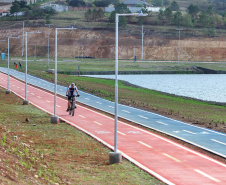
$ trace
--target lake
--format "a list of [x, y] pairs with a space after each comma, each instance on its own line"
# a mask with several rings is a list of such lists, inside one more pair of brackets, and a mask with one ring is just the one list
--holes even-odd
[[[171, 75], [118, 75], [118, 80], [123, 80], [136, 85], [146, 88], [172, 94], [194, 98], [207, 101], [212, 101], [217, 102], [226, 103], [226, 74], [179, 74], [174, 75], [170, 74]], [[115, 79], [115, 75], [86, 75], [86, 76], [98, 78]]]

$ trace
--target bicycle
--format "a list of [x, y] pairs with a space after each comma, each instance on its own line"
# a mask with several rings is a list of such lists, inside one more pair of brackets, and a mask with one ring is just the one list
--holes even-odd
[[[69, 111], [69, 115], [70, 115], [74, 116], [74, 110], [76, 106], [75, 105], [74, 97], [79, 97], [79, 95], [73, 96], [75, 95], [71, 96], [70, 104]], [[67, 94], [66, 96], [68, 96]]]

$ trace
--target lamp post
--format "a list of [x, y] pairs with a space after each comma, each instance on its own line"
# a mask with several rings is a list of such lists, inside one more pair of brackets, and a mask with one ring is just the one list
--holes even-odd
[[25, 73], [25, 100], [23, 100], [23, 105], [28, 105], [29, 103], [29, 101], [27, 99], [27, 34], [30, 33], [42, 33], [38, 31], [34, 32], [25, 32], [25, 44], [26, 54], [26, 58]]
[[115, 39], [116, 37], [115, 43], [116, 47], [115, 45], [115, 122], [114, 139], [114, 152], [110, 152], [109, 155], [109, 163], [112, 164], [116, 163], [120, 163], [122, 159], [122, 157], [121, 153], [117, 152], [117, 129], [118, 111], [118, 28], [119, 16], [146, 16], [149, 14], [143, 14], [142, 12], [140, 13], [136, 13], [120, 14], [116, 13], [115, 21], [116, 25], [115, 31]]
[[180, 55], [180, 31], [184, 30], [182, 29], [177, 29], [175, 30], [179, 31], [179, 35], [178, 46], [178, 63], [179, 65]]
[[71, 28], [55, 28], [55, 78], [54, 93], [54, 114], [51, 118], [51, 123], [55, 124], [58, 123], [59, 123], [59, 118], [60, 117], [56, 116], [56, 104], [57, 88], [57, 34], [58, 30], [71, 30], [76, 29], [78, 28], [73, 28], [73, 27]]
[[7, 89], [6, 94], [10, 94], [9, 85], [9, 40], [12, 38], [18, 39], [20, 37], [8, 37], [8, 76]]
[[23, 22], [23, 32], [22, 37], [23, 35], [22, 42], [22, 56], [24, 56], [24, 20]]
[[49, 28], [48, 33], [48, 65], [47, 66], [49, 70], [49, 42], [50, 32], [50, 28], [51, 24], [45, 24], [48, 25]]
[[142, 45], [141, 58], [143, 61], [143, 40], [145, 32], [143, 30], [143, 23], [142, 25]]

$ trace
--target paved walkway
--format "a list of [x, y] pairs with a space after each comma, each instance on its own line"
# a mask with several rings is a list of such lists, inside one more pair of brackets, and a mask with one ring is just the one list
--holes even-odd
[[[197, 184], [226, 184], [226, 165], [208, 157], [167, 139], [137, 127], [122, 122], [118, 122], [118, 151], [122, 152], [123, 156], [141, 168], [153, 175], [167, 184], [188, 184], [192, 185]], [[67, 104], [67, 100], [57, 97], [57, 115], [66, 122], [88, 134], [112, 149], [114, 145], [114, 119], [111, 118], [82, 106], [77, 107], [74, 118], [64, 111]], [[54, 97], [53, 95], [42, 90], [28, 85], [28, 99], [32, 104], [46, 112], [53, 114]], [[25, 84], [10, 77], [10, 89], [21, 98], [24, 99]], [[7, 75], [0, 73], [0, 86], [6, 88], [7, 86]]]

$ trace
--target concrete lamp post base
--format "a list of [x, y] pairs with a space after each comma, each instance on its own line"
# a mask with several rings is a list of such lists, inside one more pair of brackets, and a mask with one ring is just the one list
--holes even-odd
[[122, 154], [117, 152], [110, 152], [109, 155], [109, 164], [121, 163], [122, 159]]
[[51, 123], [54, 124], [58, 124], [59, 122], [59, 117], [55, 116], [52, 116], [51, 119]]
[[27, 100], [23, 100], [23, 105], [28, 105], [29, 103], [29, 101]]
[[7, 89], [6, 94], [10, 94], [10, 90], [8, 90]]

